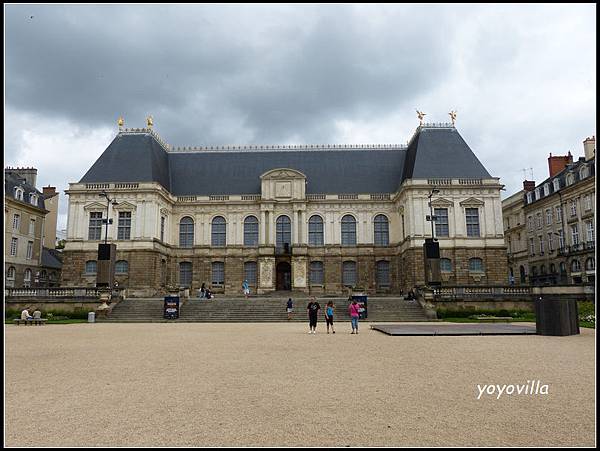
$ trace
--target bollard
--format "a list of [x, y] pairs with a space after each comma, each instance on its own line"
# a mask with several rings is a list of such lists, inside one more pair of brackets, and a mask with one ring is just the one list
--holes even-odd
[[95, 312], [88, 312], [88, 323], [95, 323]]

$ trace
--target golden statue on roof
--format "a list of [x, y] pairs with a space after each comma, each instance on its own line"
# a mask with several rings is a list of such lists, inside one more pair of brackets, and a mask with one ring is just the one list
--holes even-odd
[[122, 128], [124, 124], [124, 120], [122, 116], [121, 115], [118, 119], [118, 124], [119, 128]]
[[420, 121], [420, 125], [423, 125], [423, 119], [426, 114], [416, 109], [417, 115]]
[[147, 118], [147, 124], [148, 128], [152, 128], [153, 124], [153, 119], [151, 115], [150, 114]]
[[447, 114], [449, 114], [451, 118], [452, 124], [454, 126], [456, 119], [457, 114], [456, 110], [452, 110], [452, 111]]

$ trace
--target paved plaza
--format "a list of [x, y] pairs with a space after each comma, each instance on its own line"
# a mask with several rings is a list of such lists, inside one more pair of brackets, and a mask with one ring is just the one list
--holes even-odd
[[[587, 446], [595, 445], [595, 330], [583, 329], [580, 336], [563, 337], [521, 336], [460, 336], [392, 337], [370, 329], [362, 322], [360, 335], [350, 335], [350, 323], [338, 323], [336, 335], [327, 335], [321, 322], [316, 335], [307, 335], [307, 325], [296, 323], [252, 324], [112, 324], [102, 323], [27, 327], [5, 326], [5, 445], [12, 446], [408, 446], [412, 445]], [[536, 380], [548, 386], [548, 394], [481, 395], [477, 384], [516, 385]]]

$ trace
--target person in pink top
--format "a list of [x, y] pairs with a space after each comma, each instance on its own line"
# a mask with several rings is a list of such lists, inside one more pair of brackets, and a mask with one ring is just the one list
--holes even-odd
[[351, 304], [349, 306], [349, 313], [351, 317], [352, 330], [351, 334], [358, 334], [358, 328], [359, 310], [359, 306], [356, 300], [353, 300]]

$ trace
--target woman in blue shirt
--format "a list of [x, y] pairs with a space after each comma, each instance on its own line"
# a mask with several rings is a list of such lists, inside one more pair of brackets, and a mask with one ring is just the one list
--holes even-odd
[[326, 306], [325, 315], [326, 322], [327, 326], [327, 332], [329, 335], [329, 327], [331, 324], [332, 333], [335, 334], [335, 332], [333, 324], [333, 320], [335, 307], [333, 301], [329, 301]]

